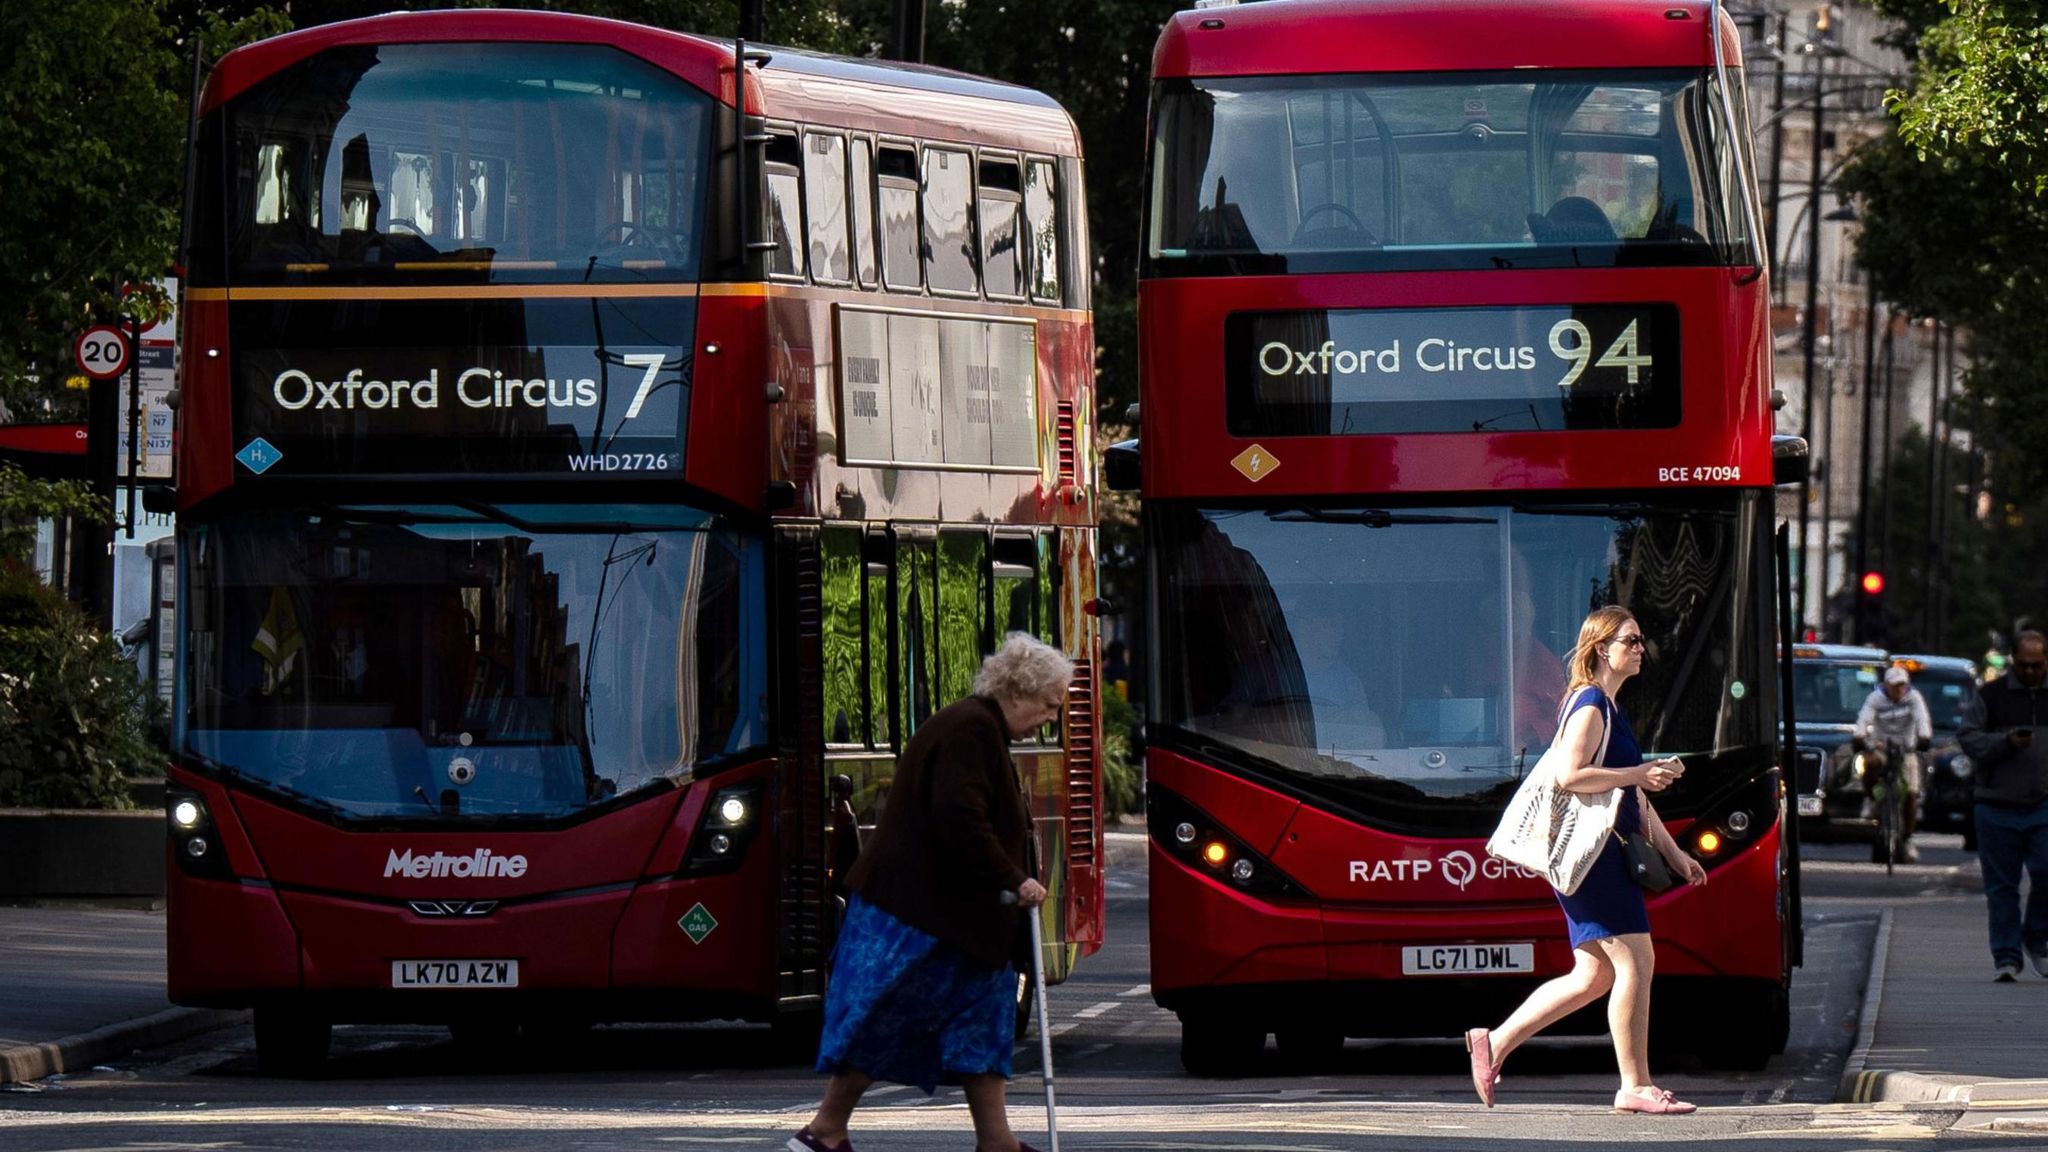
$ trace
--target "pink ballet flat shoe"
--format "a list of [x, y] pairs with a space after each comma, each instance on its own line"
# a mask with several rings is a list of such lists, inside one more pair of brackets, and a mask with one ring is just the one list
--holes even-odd
[[1678, 1100], [1673, 1093], [1659, 1088], [1651, 1087], [1633, 1091], [1625, 1088], [1618, 1091], [1614, 1101], [1614, 1111], [1624, 1113], [1629, 1112], [1658, 1115], [1682, 1115], [1697, 1111], [1696, 1105]]
[[786, 1145], [787, 1152], [853, 1152], [853, 1147], [850, 1137], [842, 1140], [836, 1144], [828, 1145], [813, 1134], [807, 1125], [789, 1139]]
[[1476, 1028], [1466, 1031], [1465, 1041], [1470, 1057], [1470, 1067], [1472, 1082], [1478, 1097], [1486, 1107], [1491, 1108], [1495, 1105], [1495, 1086], [1500, 1077], [1493, 1060], [1489, 1029]]

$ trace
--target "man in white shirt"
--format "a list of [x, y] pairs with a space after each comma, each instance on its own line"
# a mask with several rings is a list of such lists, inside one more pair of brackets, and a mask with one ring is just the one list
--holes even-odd
[[1911, 687], [1909, 672], [1897, 664], [1886, 670], [1881, 687], [1870, 692], [1860, 708], [1855, 726], [1856, 747], [1882, 751], [1886, 742], [1894, 743], [1905, 754], [1901, 772], [1906, 791], [1901, 803], [1901, 835], [1898, 858], [1905, 862], [1917, 861], [1917, 853], [1910, 843], [1916, 823], [1918, 798], [1920, 794], [1922, 769], [1919, 753], [1931, 747], [1932, 728], [1929, 711], [1922, 695]]

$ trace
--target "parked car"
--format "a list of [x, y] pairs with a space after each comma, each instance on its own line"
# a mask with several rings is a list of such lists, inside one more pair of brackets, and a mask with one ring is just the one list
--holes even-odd
[[1894, 654], [1891, 662], [1906, 668], [1912, 676], [1913, 686], [1926, 700], [1934, 733], [1931, 753], [1926, 757], [1919, 822], [1924, 829], [1962, 832], [1966, 849], [1975, 850], [1975, 833], [1973, 819], [1973, 761], [1963, 753], [1957, 741], [1962, 707], [1975, 695], [1979, 683], [1975, 664], [1967, 659], [1945, 656]]
[[1877, 687], [1890, 661], [1886, 651], [1872, 647], [1826, 644], [1801, 644], [1793, 647], [1794, 722], [1798, 757], [1795, 774], [1800, 837], [1810, 840], [1841, 839], [1872, 841], [1877, 837], [1877, 821], [1869, 806], [1852, 740], [1857, 713], [1870, 691]]

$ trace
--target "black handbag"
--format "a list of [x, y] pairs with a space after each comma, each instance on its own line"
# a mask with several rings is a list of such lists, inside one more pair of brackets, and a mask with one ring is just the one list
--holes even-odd
[[1621, 845], [1631, 875], [1642, 888], [1653, 893], [1662, 892], [1673, 886], [1675, 880], [1661, 854], [1647, 836], [1639, 832], [1621, 836]]

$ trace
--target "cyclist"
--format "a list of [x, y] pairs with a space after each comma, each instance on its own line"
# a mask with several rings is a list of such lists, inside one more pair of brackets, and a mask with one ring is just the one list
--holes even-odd
[[1896, 767], [1904, 788], [1900, 809], [1901, 819], [1898, 861], [1910, 863], [1918, 860], [1911, 839], [1915, 826], [1922, 769], [1919, 754], [1931, 748], [1932, 729], [1930, 715], [1922, 694], [1911, 687], [1910, 674], [1903, 666], [1893, 665], [1884, 673], [1882, 686], [1871, 691], [1860, 708], [1855, 726], [1854, 744], [1860, 750], [1881, 749], [1887, 741], [1894, 742], [1905, 752], [1903, 764]]

